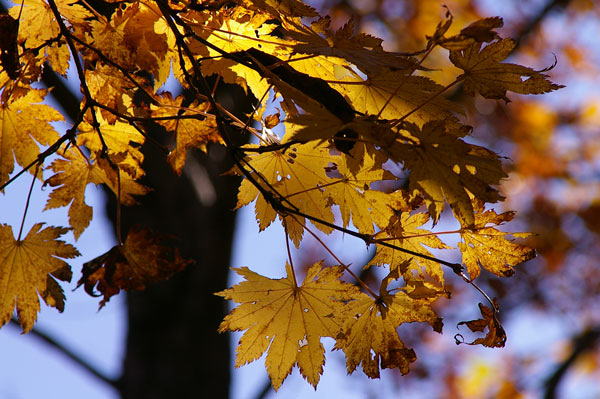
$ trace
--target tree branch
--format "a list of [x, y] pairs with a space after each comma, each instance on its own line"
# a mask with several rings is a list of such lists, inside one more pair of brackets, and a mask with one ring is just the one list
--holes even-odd
[[550, 0], [541, 10], [524, 25], [519, 29], [514, 40], [516, 41], [516, 45], [514, 51], [518, 48], [523, 40], [538, 28], [544, 20], [550, 13], [556, 9], [561, 8], [565, 8], [569, 4], [571, 0]]
[[[78, 366], [94, 377], [115, 389], [119, 389], [119, 382], [107, 376], [100, 371], [89, 362], [69, 348], [45, 332], [35, 327], [28, 334], [45, 343], [69, 359]], [[9, 324], [10, 325], [15, 328], [20, 328], [18, 322], [13, 318]]]
[[571, 367], [580, 355], [590, 350], [597, 344], [600, 339], [600, 325], [584, 331], [572, 339], [572, 350], [569, 356], [561, 363], [555, 369], [545, 381], [544, 399], [555, 399], [558, 386]]

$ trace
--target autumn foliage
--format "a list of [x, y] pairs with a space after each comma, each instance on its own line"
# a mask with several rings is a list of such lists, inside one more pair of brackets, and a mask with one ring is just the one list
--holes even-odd
[[[283, 279], [267, 278], [246, 267], [234, 269], [246, 281], [216, 294], [240, 304], [223, 320], [220, 331], [245, 330], [237, 349], [236, 367], [256, 360], [266, 352], [266, 367], [274, 388], [279, 388], [294, 366], [316, 387], [326, 359], [321, 337], [335, 339], [334, 350], [344, 351], [349, 374], [359, 367], [370, 378], [379, 378], [381, 368], [396, 368], [405, 375], [418, 355], [401, 340], [396, 328], [405, 323], [427, 323], [435, 332], [442, 332], [442, 320], [435, 310], [436, 301], [451, 296], [446, 274], [453, 273], [475, 289], [482, 268], [499, 277], [511, 277], [516, 266], [535, 257], [534, 251], [518, 240], [529, 234], [507, 232], [503, 225], [515, 218], [514, 212], [500, 212], [492, 205], [504, 199], [497, 187], [506, 177], [504, 158], [470, 138], [473, 129], [465, 124], [462, 106], [447, 95], [456, 89], [488, 99], [509, 101], [508, 93], [543, 94], [560, 88], [541, 70], [506, 62], [516, 42], [495, 32], [504, 23], [499, 17], [478, 19], [451, 36], [452, 14], [444, 8], [438, 26], [427, 35], [424, 48], [406, 53], [385, 51], [379, 38], [359, 32], [353, 19], [338, 29], [312, 8], [297, 0], [179, 2], [163, 0], [118, 2], [102, 13], [83, 2], [63, 0], [25, 0], [0, 18], [0, 40], [1, 60], [0, 85], [0, 182], [2, 190], [28, 172], [50, 189], [45, 209], [68, 207], [68, 228], [34, 226], [24, 239], [5, 224], [0, 229], [0, 321], [4, 325], [16, 311], [24, 332], [33, 327], [41, 299], [62, 311], [65, 297], [56, 280], [70, 281], [71, 270], [64, 260], [80, 255], [74, 247], [57, 239], [70, 229], [76, 241], [94, 216], [84, 197], [88, 184], [107, 185], [122, 206], [116, 211], [118, 246], [85, 264], [79, 282], [89, 294], [102, 295], [101, 306], [121, 290], [141, 289], [186, 267], [188, 263], [161, 235], [139, 226], [121, 237], [120, 214], [153, 188], [139, 183], [145, 172], [142, 145], [157, 145], [177, 175], [183, 172], [189, 148], [210, 152], [216, 146], [224, 146], [236, 167], [222, 173], [242, 175], [237, 207], [253, 204], [260, 231], [278, 220], [284, 227], [289, 257]], [[317, 237], [338, 230], [377, 249], [365, 269], [382, 268], [385, 276], [375, 286], [360, 279], [339, 254], [329, 250], [334, 266], [324, 261], [313, 264], [305, 273], [293, 263], [290, 246], [300, 247], [305, 237]], [[44, 102], [49, 90], [34, 86], [46, 66], [65, 76], [70, 65], [75, 69], [83, 96], [79, 114], [61, 136], [51, 124], [65, 117]], [[484, 335], [468, 343], [494, 347], [503, 346], [506, 336], [498, 318], [498, 304], [482, 290], [481, 319], [463, 322], [470, 330]], [[254, 111], [240, 120], [215, 98], [215, 88], [222, 83], [237, 84], [256, 99]], [[451, 83], [438, 84], [427, 58], [440, 47], [456, 69]], [[460, 241], [455, 245], [442, 240], [447, 232], [436, 227], [446, 208], [457, 222]], [[168, 148], [152, 141], [147, 132], [157, 127], [174, 142]], [[163, 88], [176, 81], [185, 91], [176, 96]], [[251, 136], [256, 144], [239, 145]]]

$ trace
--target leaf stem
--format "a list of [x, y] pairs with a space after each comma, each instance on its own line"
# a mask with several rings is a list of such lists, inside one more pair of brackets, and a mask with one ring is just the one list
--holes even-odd
[[282, 222], [284, 229], [285, 238], [286, 246], [287, 253], [292, 273], [292, 277], [293, 281], [295, 287], [298, 287], [298, 284], [296, 276], [292, 258], [290, 246], [289, 241], [289, 235], [287, 227], [287, 222], [286, 218], [283, 218]]
[[[408, 79], [405, 79], [397, 86], [393, 93], [392, 92], [376, 116], [378, 120], [385, 109], [389, 104], [394, 97], [403, 86], [404, 84]], [[416, 65], [412, 68], [411, 72], [407, 76], [407, 78], [412, 75], [415, 71], [424, 61], [431, 52], [434, 47], [432, 47], [432, 48], [426, 51], [426, 52]]]
[[[378, 296], [365, 282], [350, 269], [348, 265], [341, 261], [334, 252], [330, 249], [328, 245], [323, 242], [318, 236], [317, 234], [313, 232], [310, 228], [305, 226], [304, 229], [333, 257], [338, 264], [344, 268], [346, 272], [352, 276], [359, 285], [365, 289], [373, 298], [377, 298]], [[296, 221], [296, 222], [300, 223], [297, 219], [295, 215], [291, 215]]]
[[498, 308], [494, 302], [485, 291], [481, 288], [471, 279], [463, 272], [460, 272], [460, 277], [466, 282], [472, 286], [484, 296], [491, 306], [495, 314], [500, 312]]
[[33, 174], [32, 179], [27, 196], [26, 202], [23, 214], [17, 239], [17, 243], [21, 241], [22, 234], [25, 222], [26, 217], [30, 203], [32, 192], [39, 168], [39, 164], [38, 164], [35, 169]]
[[403, 121], [415, 112], [417, 111], [447, 90], [452, 87], [456, 84], [461, 81], [461, 79], [457, 79], [452, 82], [439, 90], [409, 112], [398, 119], [394, 121], [391, 127], [395, 127], [399, 125]]

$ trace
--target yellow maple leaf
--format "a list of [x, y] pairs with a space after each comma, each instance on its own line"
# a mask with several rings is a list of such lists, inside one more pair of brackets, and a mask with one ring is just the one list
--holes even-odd
[[459, 138], [462, 132], [453, 132], [446, 129], [445, 121], [433, 121], [425, 124], [422, 129], [412, 124], [404, 124], [404, 128], [417, 140], [413, 143], [395, 144], [387, 149], [395, 160], [402, 163], [411, 171], [409, 189], [417, 191], [423, 195], [429, 207], [430, 213], [436, 223], [446, 201], [450, 204], [455, 216], [463, 226], [472, 226], [475, 220], [470, 194], [485, 202], [497, 202], [502, 198], [496, 189], [490, 186], [498, 183], [507, 176], [503, 170], [498, 155], [482, 147], [466, 143]]
[[[241, 8], [233, 8], [218, 14], [208, 21], [204, 21], [202, 17], [198, 17], [199, 21], [190, 24], [199, 35], [224, 52], [233, 53], [250, 49], [254, 47], [258, 47], [271, 54], [277, 53], [278, 47], [285, 42], [276, 37], [269, 35], [278, 25], [266, 22], [270, 18], [268, 14], [251, 12]], [[220, 58], [222, 54], [211, 47], [206, 48], [202, 47], [198, 50], [202, 53], [206, 52], [208, 59], [202, 62], [201, 68], [205, 75], [218, 74], [228, 83], [236, 83], [245, 88], [249, 88], [257, 98], [261, 98], [270, 85], [258, 72], [243, 65], [228, 59]], [[191, 19], [196, 14], [191, 14], [187, 17]]]
[[[301, 145], [294, 145], [287, 149], [251, 155], [248, 156], [248, 162], [261, 176], [254, 174], [256, 181], [268, 191], [274, 192], [275, 198], [280, 198], [283, 205], [294, 206], [302, 212], [333, 224], [334, 217], [329, 203], [321, 191], [320, 186], [330, 181], [325, 172], [330, 160], [328, 149], [323, 146]], [[263, 196], [259, 194], [259, 190], [246, 178], [240, 186], [238, 197], [238, 207], [246, 205], [256, 199], [256, 216], [261, 232], [275, 220], [276, 212]], [[288, 232], [297, 247], [302, 237], [303, 228]], [[317, 227], [326, 233], [330, 233], [332, 228], [316, 223]], [[300, 224], [304, 225], [304, 218], [296, 217]], [[289, 224], [288, 228], [294, 228], [296, 224]]]
[[39, 148], [36, 142], [43, 145], [49, 145], [55, 142], [59, 136], [50, 123], [63, 120], [62, 116], [56, 109], [44, 104], [38, 104], [44, 100], [47, 90], [39, 90], [31, 89], [23, 96], [14, 99], [10, 99], [6, 102], [0, 99], [0, 183], [6, 181], [13, 170], [15, 160], [21, 166], [26, 166], [37, 158], [40, 152]]
[[59, 74], [66, 78], [69, 65], [70, 57], [70, 52], [68, 46], [64, 43], [59, 43], [44, 47], [44, 55], [39, 57], [39, 62], [41, 65], [45, 62], [49, 63], [54, 71]]
[[[113, 124], [109, 123], [100, 112], [96, 112], [96, 116], [99, 124], [99, 129], [103, 139], [107, 146], [109, 154], [125, 154], [125, 159], [119, 162], [121, 168], [136, 179], [144, 176], [144, 171], [141, 166], [143, 162], [143, 154], [141, 151], [141, 147], [145, 140], [144, 136], [133, 126], [118, 120]], [[79, 125], [79, 132], [77, 136], [77, 144], [85, 146], [93, 152], [99, 152], [103, 149], [99, 134], [92, 126], [91, 114], [87, 113], [83, 123]]]
[[172, 237], [155, 233], [150, 230], [135, 226], [128, 232], [125, 242], [121, 245], [116, 245], [107, 252], [84, 264], [82, 268], [82, 276], [78, 282], [78, 287], [82, 285], [88, 294], [95, 296], [95, 287], [99, 290], [103, 297], [99, 304], [100, 309], [109, 301], [110, 297], [120, 292], [121, 289], [128, 290], [143, 290], [148, 284], [168, 279], [174, 274], [182, 270], [193, 262], [181, 257], [178, 249], [172, 245]]
[[464, 263], [471, 279], [475, 278], [479, 275], [481, 267], [501, 277], [507, 277], [514, 273], [513, 267], [535, 257], [535, 251], [531, 248], [513, 241], [507, 236], [520, 237], [526, 237], [530, 235], [525, 233], [509, 233], [501, 231], [491, 226], [486, 227], [490, 224], [497, 225], [513, 220], [514, 212], [506, 212], [498, 215], [494, 210], [483, 211], [483, 203], [477, 203], [478, 211], [475, 215], [475, 223], [472, 229], [465, 229], [461, 232], [462, 242], [457, 244], [462, 253]]
[[[157, 6], [150, 3], [135, 2], [129, 4], [123, 9], [119, 9], [109, 21], [93, 20], [90, 23], [91, 28], [87, 37], [90, 44], [103, 51], [104, 55], [112, 61], [133, 72], [141, 69], [151, 73], [155, 79], [154, 85], [156, 89], [166, 82], [170, 71], [171, 62], [177, 55], [175, 48], [173, 36], [166, 24]], [[93, 59], [96, 55], [89, 54]]]
[[224, 143], [217, 128], [217, 124], [214, 116], [206, 113], [210, 108], [210, 104], [206, 102], [199, 104], [192, 104], [186, 107], [181, 106], [185, 96], [180, 96], [174, 99], [171, 97], [170, 93], [164, 93], [160, 99], [161, 105], [158, 107], [152, 106], [154, 117], [176, 116], [183, 117], [197, 116], [199, 118], [187, 118], [163, 120], [155, 121], [176, 135], [176, 146], [169, 154], [167, 159], [173, 169], [180, 175], [185, 164], [188, 149], [196, 148], [206, 152], [206, 145], [211, 142], [216, 143]]
[[404, 71], [389, 71], [376, 74], [365, 80], [356, 72], [350, 71], [343, 80], [349, 83], [334, 82], [329, 84], [348, 98], [355, 110], [370, 115], [379, 115], [383, 119], [398, 119], [410, 113], [406, 120], [421, 125], [426, 122], [436, 119], [450, 118], [453, 112], [460, 112], [462, 108], [435, 94], [443, 90], [443, 86], [424, 76], [411, 75]]
[[[427, 256], [433, 256], [426, 247], [438, 249], [446, 249], [450, 248], [429, 230], [420, 228], [429, 221], [429, 215], [422, 213], [411, 214], [407, 212], [395, 213], [385, 228], [374, 237], [378, 239], [384, 239], [388, 243]], [[368, 265], [389, 265], [391, 271], [397, 270], [399, 275], [403, 276], [406, 281], [423, 280], [433, 278], [438, 284], [443, 285], [444, 279], [443, 271], [439, 263], [427, 259], [419, 258], [385, 246], [377, 245], [375, 256]]]
[[[85, 70], [86, 83], [93, 98], [104, 105], [124, 114], [131, 113], [130, 107], [132, 106], [132, 98], [137, 88], [130, 80], [126, 79], [118, 69], [112, 66], [103, 64], [102, 62], [95, 62], [95, 66], [94, 70]], [[100, 109], [99, 112], [104, 120], [110, 124], [114, 124], [117, 120], [117, 116], [105, 109]]]
[[[287, 35], [300, 43], [295, 43], [293, 47], [294, 52], [313, 55], [319, 54], [325, 56], [342, 58], [354, 65], [369, 76], [382, 72], [387, 69], [402, 69], [411, 71], [417, 69], [417, 63], [411, 58], [398, 53], [384, 51], [382, 45], [383, 40], [365, 33], [357, 33], [356, 19], [352, 19], [335, 32], [330, 29], [330, 19], [326, 17], [318, 20], [312, 24], [310, 28], [305, 26], [300, 27], [291, 25], [287, 30]], [[315, 73], [320, 72], [315, 69]]]
[[[29, 48], [35, 48], [43, 45], [46, 41], [58, 37], [60, 33], [60, 29], [55, 17], [48, 3], [43, 0], [23, 0], [23, 7], [19, 5], [13, 7], [9, 10], [9, 14], [16, 18], [20, 15], [19, 24], [19, 40], [25, 44]], [[61, 16], [67, 20], [72, 25], [74, 24], [87, 25], [87, 19], [94, 17], [89, 11], [74, 0], [55, 0], [56, 4]]]
[[502, 39], [483, 47], [481, 42], [477, 42], [462, 50], [450, 51], [450, 59], [454, 65], [463, 70], [464, 74], [458, 78], [464, 80], [464, 90], [471, 95], [478, 93], [488, 99], [502, 99], [507, 102], [511, 101], [505, 96], [508, 90], [522, 94], [541, 94], [556, 90], [565, 86], [555, 84], [548, 80], [548, 76], [539, 71], [520, 65], [500, 62], [509, 56], [517, 43], [511, 39]]
[[271, 15], [276, 18], [280, 19], [318, 16], [318, 14], [314, 8], [299, 0], [251, 0], [253, 1], [244, 0], [244, 1], [248, 7], [256, 8]]
[[299, 367], [301, 374], [314, 386], [318, 384], [324, 363], [324, 348], [320, 341], [320, 337], [336, 337], [341, 329], [341, 323], [335, 316], [343, 306], [343, 302], [354, 298], [359, 291], [355, 286], [341, 281], [342, 267], [323, 267], [321, 261], [311, 266], [302, 284], [298, 286], [291, 266], [286, 265], [287, 277], [280, 279], [271, 279], [253, 272], [247, 268], [233, 269], [247, 280], [217, 294], [227, 299], [240, 303], [224, 320], [219, 328], [220, 332], [246, 330], [239, 342], [236, 352], [236, 367], [254, 361], [267, 351], [266, 366], [273, 386], [277, 391], [296, 363]]
[[353, 158], [343, 156], [332, 158], [333, 166], [328, 168], [328, 173], [332, 175], [334, 181], [323, 187], [325, 195], [329, 197], [333, 203], [339, 205], [343, 227], [347, 227], [351, 220], [354, 225], [360, 232], [368, 234], [374, 233], [374, 224], [382, 228], [388, 224], [390, 218], [393, 214], [390, 195], [372, 188], [370, 184], [381, 181], [397, 179], [389, 172], [382, 168], [381, 159], [378, 163], [369, 153], [361, 157], [362, 164], [357, 172], [351, 172]]
[[31, 229], [25, 238], [21, 240], [15, 240], [12, 229], [9, 225], [4, 224], [0, 225], [0, 327], [8, 322], [16, 307], [19, 322], [25, 332], [29, 332], [35, 323], [40, 307], [38, 295], [43, 299], [48, 306], [56, 307], [59, 311], [63, 312], [65, 299], [62, 289], [55, 280], [70, 281], [71, 277], [71, 268], [61, 258], [74, 258], [81, 254], [71, 245], [57, 239], [69, 230], [65, 228], [53, 227], [47, 227], [42, 230], [43, 223], [37, 223]]
[[409, 373], [409, 364], [417, 359], [413, 350], [406, 347], [398, 335], [396, 328], [403, 323], [418, 322], [428, 322], [436, 331], [441, 332], [441, 321], [430, 306], [429, 300], [412, 299], [405, 292], [398, 292], [392, 295], [385, 291], [379, 297], [375, 299], [361, 293], [359, 297], [348, 303], [345, 313], [347, 315], [343, 334], [338, 335], [334, 349], [342, 349], [346, 356], [346, 365], [348, 374], [354, 372], [357, 366], [361, 365], [364, 373], [371, 378], [379, 378], [380, 368], [398, 368], [402, 374]]
[[[115, 174], [108, 162], [101, 158], [86, 159], [80, 151], [72, 147], [65, 153], [60, 155], [66, 159], [56, 159], [49, 167], [55, 174], [46, 180], [45, 184], [56, 187], [50, 194], [44, 210], [65, 206], [69, 206], [68, 217], [76, 240], [88, 226], [93, 216], [93, 209], [85, 203], [85, 191], [88, 184], [107, 184], [117, 195], [118, 183]], [[125, 205], [132, 205], [136, 203], [134, 195], [144, 195], [149, 191], [146, 187], [136, 182], [126, 173], [120, 173], [120, 201]]]
[[[206, 37], [209, 42], [223, 51], [233, 53], [255, 47], [259, 44], [267, 46], [267, 50], [274, 48], [278, 40], [276, 37], [268, 37], [274, 41], [269, 41], [259, 40], [264, 36], [272, 32], [278, 25], [266, 22], [270, 17], [265, 14], [261, 14], [251, 13], [245, 10], [237, 8], [232, 10], [226, 15], [222, 14], [205, 24], [194, 24], [195, 28], [201, 35]], [[211, 48], [208, 48], [209, 55], [217, 56], [222, 54]]]

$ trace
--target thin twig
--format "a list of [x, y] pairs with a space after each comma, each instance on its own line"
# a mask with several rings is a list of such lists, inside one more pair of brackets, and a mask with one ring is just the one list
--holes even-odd
[[571, 352], [568, 357], [559, 364], [546, 380], [544, 384], [545, 389], [543, 399], [555, 399], [558, 386], [569, 370], [580, 356], [586, 352], [592, 350], [597, 345], [600, 338], [600, 326], [595, 327], [582, 332], [571, 340], [572, 346]]
[[[332, 256], [340, 266], [342, 266], [345, 270], [349, 274], [355, 279], [356, 283], [365, 289], [373, 298], [377, 298], [379, 296], [374, 292], [373, 292], [367, 284], [363, 281], [350, 269], [348, 265], [341, 261], [337, 255], [333, 251], [309, 228], [305, 226], [304, 229]], [[293, 216], [297, 223], [300, 223], [296, 218], [294, 214]]]
[[[95, 367], [89, 362], [62, 343], [45, 332], [36, 327], [29, 332], [29, 335], [34, 337], [42, 341], [50, 346], [69, 359], [89, 374], [117, 390], [119, 390], [119, 382], [107, 376]], [[9, 324], [10, 325], [15, 328], [20, 328], [17, 320], [13, 318]]]

